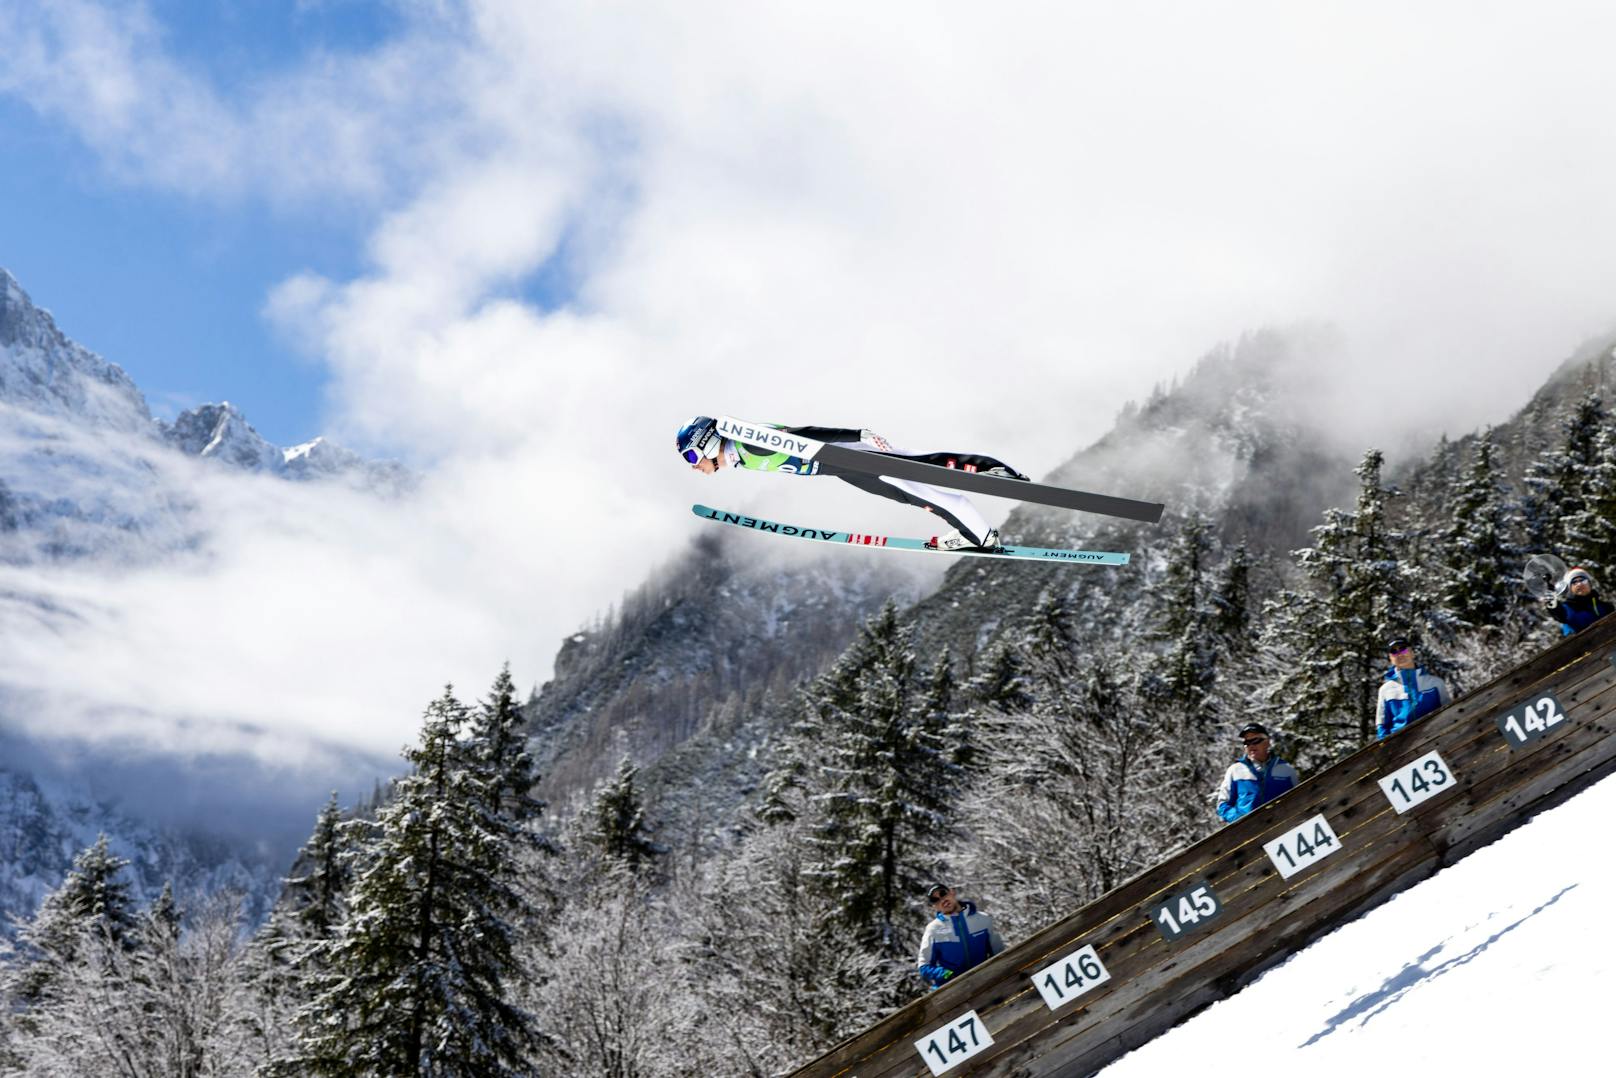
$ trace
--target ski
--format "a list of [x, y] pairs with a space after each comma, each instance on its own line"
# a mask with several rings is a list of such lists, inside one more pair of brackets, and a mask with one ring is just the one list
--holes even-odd
[[717, 418], [718, 430], [725, 437], [751, 445], [780, 450], [804, 459], [863, 474], [903, 479], [993, 496], [1157, 524], [1165, 508], [1162, 504], [1092, 493], [919, 462], [901, 457], [873, 453], [803, 437], [766, 425], [725, 417]]
[[691, 507], [695, 515], [714, 522], [761, 532], [821, 542], [846, 544], [891, 550], [995, 559], [1013, 559], [1106, 565], [1127, 565], [1131, 556], [1127, 553], [1007, 546], [998, 552], [967, 549], [961, 550], [941, 550], [928, 547], [922, 539], [845, 532], [786, 524], [697, 504]]

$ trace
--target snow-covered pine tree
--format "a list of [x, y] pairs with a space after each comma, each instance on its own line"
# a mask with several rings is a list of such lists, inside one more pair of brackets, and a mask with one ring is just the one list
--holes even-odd
[[[939, 873], [961, 770], [952, 760], [937, 710], [926, 691], [928, 677], [915, 656], [912, 627], [902, 623], [891, 601], [864, 625], [850, 652], [855, 658], [805, 690], [811, 714], [812, 742], [817, 742], [816, 767], [805, 779], [815, 816], [809, 839], [814, 855], [804, 872], [843, 921], [853, 941], [875, 953], [896, 958], [905, 955], [911, 928], [925, 915], [918, 890]], [[900, 912], [906, 914], [903, 929], [897, 924]]]
[[515, 687], [507, 662], [496, 677], [487, 700], [483, 701], [471, 716], [469, 742], [483, 758], [483, 765], [493, 777], [496, 795], [502, 815], [518, 823], [535, 820], [548, 806], [531, 794], [539, 780], [536, 764], [528, 748], [525, 733], [525, 721], [517, 704]]
[[1568, 547], [1567, 520], [1581, 505], [1584, 482], [1600, 455], [1598, 437], [1607, 420], [1602, 398], [1592, 389], [1581, 397], [1561, 425], [1563, 437], [1559, 446], [1544, 451], [1527, 467], [1523, 483], [1525, 489], [1519, 512], [1520, 544], [1527, 555], [1547, 553], [1565, 556]]
[[0, 1072], [30, 1075], [118, 1075], [193, 1078], [247, 1073], [228, 1036], [230, 1003], [237, 990], [235, 966], [241, 929], [239, 902], [225, 895], [194, 928], [182, 931], [182, 918], [169, 886], [141, 915], [129, 910], [120, 872], [124, 864], [99, 842], [76, 862], [76, 874], [58, 893], [49, 917], [60, 941], [69, 930], [78, 936], [71, 947], [50, 946], [57, 956], [51, 978], [25, 1009], [12, 1014]]
[[345, 855], [341, 830], [342, 816], [337, 794], [334, 790], [317, 818], [313, 832], [294, 860], [291, 875], [285, 879], [277, 910], [289, 924], [296, 936], [312, 940], [328, 939], [343, 916], [343, 900], [351, 878], [351, 859]]
[[1215, 539], [1208, 518], [1193, 511], [1182, 520], [1169, 547], [1164, 575], [1148, 596], [1152, 626], [1146, 637], [1161, 647], [1159, 658], [1152, 662], [1144, 685], [1151, 706], [1163, 712], [1171, 712], [1173, 723], [1183, 734], [1198, 737], [1212, 719], [1207, 707], [1217, 676], [1218, 642], [1209, 629], [1214, 612], [1209, 602], [1211, 562], [1215, 554]]
[[1031, 707], [1033, 699], [1028, 691], [1023, 662], [1015, 648], [1008, 641], [1002, 641], [992, 647], [986, 660], [966, 685], [964, 695], [975, 704], [994, 707], [1008, 713], [1024, 711]]
[[1607, 421], [1601, 424], [1595, 435], [1592, 461], [1581, 474], [1579, 496], [1564, 522], [1566, 557], [1574, 563], [1590, 569], [1600, 581], [1608, 580], [1616, 569], [1616, 433]]
[[1466, 629], [1502, 629], [1513, 607], [1521, 561], [1520, 550], [1510, 541], [1510, 507], [1492, 430], [1489, 426], [1477, 438], [1468, 467], [1453, 494], [1440, 540], [1445, 572], [1441, 590], [1442, 604], [1458, 621]]
[[1209, 602], [1211, 609], [1209, 627], [1224, 654], [1238, 655], [1249, 650], [1253, 644], [1251, 606], [1253, 591], [1251, 576], [1253, 565], [1248, 548], [1243, 542], [1229, 550], [1219, 571]]
[[34, 916], [19, 928], [17, 953], [5, 967], [4, 996], [25, 1023], [27, 1009], [49, 1001], [55, 987], [74, 965], [94, 959], [86, 950], [126, 949], [133, 945], [136, 914], [130, 896], [130, 886], [122, 871], [130, 862], [111, 853], [108, 837], [102, 832], [96, 842], [79, 853], [63, 883], [45, 897]]
[[284, 1074], [502, 1076], [530, 1073], [541, 1041], [533, 1016], [508, 1002], [523, 973], [513, 958], [513, 936], [530, 911], [502, 856], [512, 821], [500, 814], [496, 780], [459, 738], [467, 722], [466, 709], [448, 689], [427, 708], [418, 745], [405, 751], [413, 771], [395, 783], [392, 799], [379, 813], [372, 847], [362, 852], [348, 896], [348, 912], [325, 951], [314, 998], [299, 1011], [299, 1037]]
[[620, 759], [615, 777], [600, 788], [588, 813], [588, 827], [584, 839], [598, 852], [609, 869], [619, 869], [634, 877], [648, 872], [664, 849], [652, 840], [641, 797], [634, 784], [639, 768], [625, 755]]
[[296, 855], [275, 907], [250, 941], [239, 964], [243, 988], [235, 1016], [242, 1053], [265, 1065], [287, 1054], [293, 1030], [293, 1014], [304, 1003], [321, 968], [325, 949], [346, 913], [346, 893], [352, 878], [354, 833], [346, 827], [335, 790], [318, 815], [310, 837]]

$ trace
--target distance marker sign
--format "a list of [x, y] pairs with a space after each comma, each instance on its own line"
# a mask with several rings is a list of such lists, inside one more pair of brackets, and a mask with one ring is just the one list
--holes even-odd
[[992, 1045], [994, 1041], [973, 1009], [946, 1026], [915, 1042], [915, 1046], [935, 1076], [941, 1076], [960, 1063]]
[[1379, 781], [1379, 785], [1396, 811], [1401, 814], [1431, 798], [1458, 787], [1452, 773], [1437, 751], [1433, 750]]
[[1111, 978], [1110, 974], [1099, 960], [1094, 946], [1086, 946], [1033, 975], [1033, 980], [1048, 1007], [1053, 1011]]
[[1518, 705], [1497, 718], [1496, 722], [1500, 730], [1513, 747], [1521, 747], [1545, 736], [1569, 718], [1553, 691], [1545, 691], [1527, 702]]
[[1263, 846], [1283, 878], [1288, 878], [1340, 849], [1340, 842], [1323, 815], [1319, 814]]
[[1197, 881], [1168, 897], [1148, 910], [1148, 914], [1165, 940], [1173, 942], [1192, 931], [1206, 926], [1222, 912], [1222, 906], [1210, 885], [1203, 881]]

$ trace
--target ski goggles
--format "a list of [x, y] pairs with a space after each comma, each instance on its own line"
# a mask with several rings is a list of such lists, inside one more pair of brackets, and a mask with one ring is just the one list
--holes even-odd
[[685, 462], [696, 466], [703, 459], [710, 456], [716, 457], [718, 448], [721, 444], [721, 436], [713, 426], [706, 429], [694, 432], [678, 447]]

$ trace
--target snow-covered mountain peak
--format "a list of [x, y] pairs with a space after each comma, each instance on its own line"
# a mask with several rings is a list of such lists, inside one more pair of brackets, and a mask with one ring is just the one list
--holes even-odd
[[281, 451], [257, 433], [240, 410], [226, 401], [216, 404], [205, 404], [181, 413], [172, 424], [163, 424], [163, 436], [169, 444], [191, 456], [217, 459], [249, 472], [279, 472], [283, 463]]
[[0, 402], [43, 415], [87, 421], [100, 429], [127, 432], [148, 432], [152, 426], [151, 413], [140, 390], [123, 369], [65, 337], [48, 311], [35, 306], [14, 276], [0, 268]]

